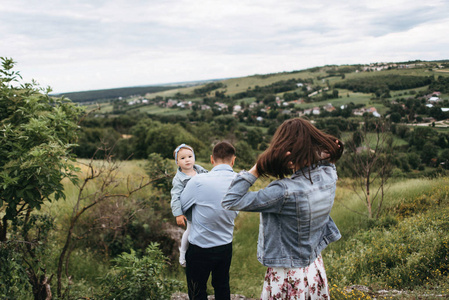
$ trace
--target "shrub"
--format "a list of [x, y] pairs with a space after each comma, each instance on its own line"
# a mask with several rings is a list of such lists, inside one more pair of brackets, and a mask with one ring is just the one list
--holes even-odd
[[26, 296], [31, 294], [31, 285], [28, 281], [26, 270], [22, 264], [22, 259], [17, 250], [10, 242], [0, 242], [0, 299], [24, 299]]
[[389, 229], [375, 228], [355, 235], [348, 245], [346, 251], [342, 251], [338, 257], [331, 251], [326, 255], [327, 263], [327, 270], [331, 283], [339, 285], [360, 284], [399, 288], [412, 288], [426, 283], [433, 284], [438, 280], [446, 278], [449, 274], [449, 223], [447, 217], [449, 209], [445, 208], [427, 213], [419, 214], [404, 220], [396, 226]]
[[102, 290], [99, 297], [101, 299], [169, 299], [174, 292], [182, 288], [181, 282], [171, 279], [164, 278], [164, 270], [167, 264], [167, 259], [159, 248], [157, 243], [153, 243], [147, 247], [145, 255], [141, 258], [137, 257], [134, 249], [129, 253], [123, 253], [112, 261], [116, 264], [113, 268], [102, 280]]

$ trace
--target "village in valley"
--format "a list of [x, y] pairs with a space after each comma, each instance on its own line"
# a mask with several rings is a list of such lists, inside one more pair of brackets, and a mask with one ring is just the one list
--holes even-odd
[[[344, 67], [327, 68], [328, 77], [318, 75], [317, 80], [307, 80], [295, 82], [295, 88], [302, 93], [296, 98], [283, 99], [287, 93], [273, 94], [273, 99], [269, 101], [253, 98], [242, 99], [226, 96], [226, 85], [219, 85], [220, 89], [208, 91], [196, 98], [179, 92], [172, 96], [163, 97], [159, 95], [155, 96], [150, 94], [127, 97], [126, 99], [120, 98], [111, 101], [114, 106], [113, 112], [128, 111], [147, 106], [152, 106], [166, 109], [201, 113], [201, 111], [213, 111], [214, 115], [231, 114], [241, 121], [262, 122], [268, 118], [272, 118], [275, 110], [275, 115], [281, 114], [290, 117], [297, 117], [306, 116], [310, 118], [316, 118], [334, 116], [338, 116], [345, 110], [345, 117], [349, 117], [348, 110], [351, 116], [371, 115], [378, 118], [383, 117], [389, 118], [391, 112], [401, 110], [407, 112], [402, 114], [402, 122], [415, 125], [445, 127], [449, 126], [446, 122], [442, 121], [441, 115], [449, 114], [449, 105], [447, 97], [438, 90], [426, 93], [411, 91], [394, 96], [381, 96], [372, 94], [371, 100], [363, 105], [352, 103], [352, 99], [348, 90], [337, 89], [329, 83], [329, 77], [341, 76], [343, 80], [348, 73], [361, 74], [380, 73], [391, 70], [404, 71], [428, 67], [429, 66], [418, 62], [416, 63], [375, 63], [354, 68]], [[426, 108], [414, 113], [406, 103], [410, 99], [419, 100]], [[389, 108], [379, 112], [379, 105], [372, 105], [375, 101], [380, 102]], [[444, 70], [447, 64], [436, 64], [433, 69]], [[334, 100], [346, 98], [343, 102]], [[436, 112], [436, 108], [443, 113]], [[342, 71], [347, 68], [350, 71]]]

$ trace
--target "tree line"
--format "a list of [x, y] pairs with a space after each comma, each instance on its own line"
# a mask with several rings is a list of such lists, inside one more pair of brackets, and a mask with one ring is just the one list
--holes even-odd
[[434, 81], [433, 77], [429, 76], [409, 76], [403, 75], [387, 74], [389, 75], [369, 76], [358, 78], [348, 79], [341, 82], [335, 83], [335, 88], [341, 88], [350, 90], [355, 92], [370, 93], [374, 93], [377, 95], [381, 95], [391, 90], [402, 90], [416, 88], [425, 86], [430, 84]]

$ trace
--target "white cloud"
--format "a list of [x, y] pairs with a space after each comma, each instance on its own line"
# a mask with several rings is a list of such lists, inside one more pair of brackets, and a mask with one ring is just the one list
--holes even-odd
[[34, 78], [43, 85], [51, 85], [56, 92], [84, 90], [239, 76], [296, 70], [328, 64], [368, 63], [378, 61], [394, 61], [447, 59], [449, 16], [449, 3], [443, 0], [414, 1], [406, 0], [367, 1], [349, 0], [343, 3], [327, 0], [308, 2], [293, 0], [240, 0], [218, 1], [174, 0], [161, 1], [151, 0], [69, 0], [65, 1], [53, 0], [4, 0], [0, 5], [0, 56], [14, 57], [25, 80]]

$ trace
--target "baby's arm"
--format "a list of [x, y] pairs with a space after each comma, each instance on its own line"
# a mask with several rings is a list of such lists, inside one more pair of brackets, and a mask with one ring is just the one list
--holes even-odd
[[183, 215], [178, 216], [176, 217], [176, 221], [178, 226], [186, 226], [187, 218]]
[[178, 225], [185, 225], [185, 217], [183, 214], [181, 207], [180, 196], [184, 188], [184, 186], [180, 179], [179, 179], [175, 176], [173, 179], [172, 184], [173, 186], [171, 190], [171, 204], [172, 212], [176, 219]]

